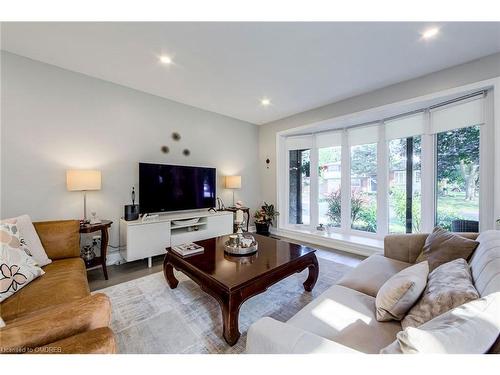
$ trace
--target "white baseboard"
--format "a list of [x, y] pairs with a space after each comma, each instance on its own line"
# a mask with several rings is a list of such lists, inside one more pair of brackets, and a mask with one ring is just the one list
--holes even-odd
[[310, 233], [298, 232], [298, 231], [282, 229], [271, 228], [271, 233], [277, 235], [317, 245], [363, 256], [369, 256], [374, 254], [383, 252], [383, 241], [369, 239], [359, 236], [336, 235], [337, 238], [326, 237], [326, 235], [322, 236]]

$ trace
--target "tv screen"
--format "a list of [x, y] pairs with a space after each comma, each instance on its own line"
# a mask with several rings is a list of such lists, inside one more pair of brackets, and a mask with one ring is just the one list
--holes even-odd
[[216, 168], [211, 168], [157, 164], [143, 163], [139, 163], [139, 204], [141, 213], [148, 213], [172, 211], [200, 209], [214, 207], [216, 198]]

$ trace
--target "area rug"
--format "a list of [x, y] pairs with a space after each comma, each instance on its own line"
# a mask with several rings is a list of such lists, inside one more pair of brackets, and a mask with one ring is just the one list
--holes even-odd
[[179, 282], [178, 288], [170, 290], [161, 272], [103, 289], [98, 291], [106, 294], [110, 297], [113, 309], [111, 327], [115, 333], [119, 353], [176, 353], [197, 354], [204, 353], [233, 354], [245, 352], [246, 333], [250, 325], [266, 315], [284, 323], [303, 307], [336, 282], [351, 268], [345, 265], [318, 257], [320, 269], [319, 277], [313, 292], [304, 291], [302, 284], [307, 277], [307, 270], [289, 277], [274, 285], [265, 292], [248, 300], [241, 306], [239, 319], [240, 339], [233, 347], [229, 346], [222, 337], [222, 317], [219, 306], [215, 299], [205, 293], [192, 281], [182, 273], [175, 271], [175, 275]]

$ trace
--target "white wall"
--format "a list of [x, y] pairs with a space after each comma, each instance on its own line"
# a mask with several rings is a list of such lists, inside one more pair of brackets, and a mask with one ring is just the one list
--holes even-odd
[[[95, 210], [99, 217], [114, 220], [110, 242], [112, 246], [118, 246], [118, 220], [123, 214], [123, 204], [130, 204], [130, 192], [133, 185], [138, 189], [138, 161], [216, 167], [218, 174], [218, 194], [227, 204], [231, 203], [231, 192], [223, 188], [222, 175], [241, 174], [243, 187], [236, 195], [236, 199], [242, 199], [253, 211], [259, 204], [258, 129], [255, 125], [185, 105], [84, 75], [72, 72], [6, 52], [1, 52], [1, 198], [0, 217], [4, 218], [27, 213], [35, 220], [81, 218], [83, 209], [81, 192], [66, 192], [65, 170], [71, 168], [93, 168], [102, 170], [102, 191], [88, 192], [88, 212]], [[170, 136], [175, 130], [183, 136], [180, 142], [174, 142]], [[165, 155], [159, 150], [162, 145], [170, 146], [170, 153]], [[184, 147], [191, 151], [189, 158], [182, 155]]]
[[[259, 155], [260, 163], [264, 165], [267, 158], [271, 159], [270, 169], [261, 168], [262, 200], [269, 202], [277, 203], [276, 146], [276, 134], [282, 131], [342, 116], [359, 112], [445, 90], [500, 76], [500, 52], [471, 62], [453, 67], [421, 77], [393, 85], [365, 94], [334, 103], [259, 126]], [[500, 170], [500, 145], [495, 150], [495, 171]], [[496, 196], [500, 196], [500, 172], [495, 176]], [[500, 129], [498, 125], [495, 134], [495, 142], [497, 146], [500, 142]], [[500, 216], [500, 200], [498, 200], [495, 214]], [[500, 113], [500, 109], [496, 103], [495, 108], [495, 114]], [[495, 99], [498, 104], [500, 95], [496, 92]], [[499, 124], [497, 115], [494, 123]]]

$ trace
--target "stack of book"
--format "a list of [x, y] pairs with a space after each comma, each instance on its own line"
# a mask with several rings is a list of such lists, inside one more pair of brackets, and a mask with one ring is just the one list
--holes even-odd
[[173, 246], [171, 249], [175, 252], [183, 257], [184, 257], [196, 254], [203, 253], [204, 249], [203, 247], [197, 244], [193, 243], [188, 243], [180, 245], [176, 246]]

